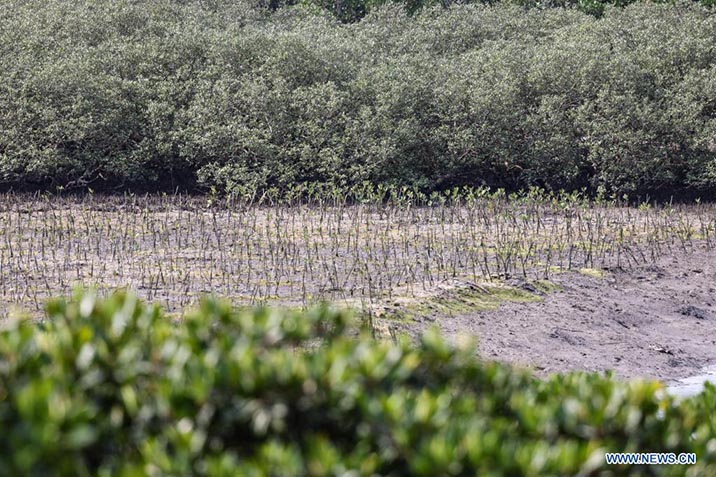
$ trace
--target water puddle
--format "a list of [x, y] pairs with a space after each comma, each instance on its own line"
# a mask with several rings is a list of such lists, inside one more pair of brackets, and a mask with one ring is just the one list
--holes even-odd
[[682, 379], [675, 383], [671, 384], [666, 388], [668, 393], [674, 396], [683, 398], [692, 396], [700, 393], [703, 389], [705, 382], [716, 382], [716, 366], [703, 369], [703, 374], [692, 376]]

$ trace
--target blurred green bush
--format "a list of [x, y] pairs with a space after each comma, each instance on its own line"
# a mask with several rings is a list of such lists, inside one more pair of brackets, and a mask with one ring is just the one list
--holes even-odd
[[466, 185], [513, 189], [535, 187], [670, 196], [716, 193], [716, 16], [713, 10], [693, 3], [668, 4], [640, 3], [621, 9], [608, 9], [600, 20], [571, 8], [529, 9], [513, 5], [465, 5], [426, 9], [412, 17], [398, 4], [376, 8], [358, 23], [345, 25], [307, 5], [272, 10], [238, 0], [183, 0], [70, 2], [66, 0], [19, 0], [5, 3], [0, 11], [0, 187], [109, 190], [206, 189], [243, 193], [315, 183], [349, 186], [366, 182], [412, 187], [427, 192]]
[[[173, 324], [157, 307], [148, 308], [131, 296], [117, 294], [101, 301], [88, 292], [69, 302], [53, 301], [43, 322], [8, 321], [0, 332], [0, 475], [27, 476], [341, 476], [405, 476], [712, 475], [716, 471], [715, 388], [710, 385], [702, 395], [676, 404], [653, 382], [620, 383], [603, 376], [579, 373], [539, 380], [505, 365], [477, 361], [471, 347], [450, 348], [435, 332], [426, 334], [419, 345], [374, 341], [366, 332], [357, 335], [346, 314], [322, 308], [305, 313], [262, 310], [238, 312], [216, 301], [205, 301], [199, 310]], [[603, 453], [614, 452], [696, 452], [697, 466], [605, 466]]]

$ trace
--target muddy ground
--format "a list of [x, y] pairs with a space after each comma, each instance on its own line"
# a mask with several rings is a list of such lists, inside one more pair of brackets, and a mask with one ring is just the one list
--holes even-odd
[[416, 316], [399, 328], [418, 334], [433, 322], [452, 340], [464, 333], [477, 338], [479, 353], [486, 359], [503, 361], [531, 368], [541, 376], [572, 370], [602, 371], [611, 370], [620, 378], [646, 377], [669, 381], [696, 374], [706, 366], [716, 363], [716, 250], [696, 245], [689, 253], [678, 253], [658, 259], [654, 263], [626, 269], [612, 269], [589, 273], [570, 272], [554, 274], [548, 278], [557, 287], [546, 292], [537, 291], [528, 283], [512, 282], [513, 286], [522, 287], [539, 296], [541, 300], [523, 300], [502, 302], [497, 309], [484, 311], [463, 310], [447, 316]]
[[[388, 205], [210, 206], [208, 198], [145, 196], [57, 198], [0, 194], [0, 321], [15, 308], [40, 319], [46, 298], [70, 295], [75, 286], [98, 286], [101, 294], [123, 286], [178, 317], [204, 295], [214, 294], [240, 305], [259, 304], [307, 308], [322, 300], [364, 312], [390, 333], [407, 332], [415, 336], [435, 322], [451, 340], [463, 333], [477, 337], [482, 356], [533, 368], [540, 375], [576, 369], [599, 371], [613, 369], [619, 377], [643, 376], [671, 380], [699, 373], [702, 367], [716, 363], [716, 263], [716, 239], [716, 204], [671, 207], [569, 206], [548, 201], [528, 203], [498, 199], [482, 200], [469, 204], [426, 207]], [[604, 268], [558, 273], [561, 268], [576, 269], [587, 266]], [[522, 274], [524, 280], [506, 277]]]

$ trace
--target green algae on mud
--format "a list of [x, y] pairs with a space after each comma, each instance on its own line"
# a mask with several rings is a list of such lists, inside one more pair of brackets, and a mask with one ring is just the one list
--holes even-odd
[[596, 278], [602, 278], [605, 276], [605, 272], [602, 270], [594, 268], [579, 268], [577, 271], [582, 274], [588, 276]]
[[502, 304], [508, 302], [537, 302], [542, 300], [544, 294], [562, 289], [559, 285], [547, 280], [524, 282], [523, 286], [513, 286], [505, 283], [495, 284], [468, 284], [448, 290], [434, 296], [422, 298], [397, 300], [381, 314], [381, 318], [397, 321], [408, 322], [413, 320], [417, 317], [442, 318], [478, 311], [487, 311], [496, 309]]

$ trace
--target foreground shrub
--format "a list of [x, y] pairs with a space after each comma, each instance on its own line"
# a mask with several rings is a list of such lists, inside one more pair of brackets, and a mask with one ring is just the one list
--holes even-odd
[[[710, 475], [715, 469], [713, 406], [716, 390], [711, 386], [701, 395], [678, 405], [661, 395], [658, 384], [650, 382], [620, 383], [598, 375], [574, 374], [542, 381], [503, 365], [479, 362], [470, 348], [451, 348], [435, 333], [426, 334], [418, 346], [378, 342], [363, 333], [355, 337], [346, 315], [323, 308], [304, 313], [269, 311], [238, 312], [211, 300], [185, 319], [173, 324], [158, 308], [147, 308], [131, 296], [119, 294], [102, 301], [87, 293], [72, 302], [55, 301], [49, 307], [44, 323], [8, 322], [0, 334], [0, 474], [29, 476], [150, 475], [300, 476], [597, 475], [679, 475]], [[603, 453], [614, 451], [697, 452], [698, 467], [605, 467]]]

